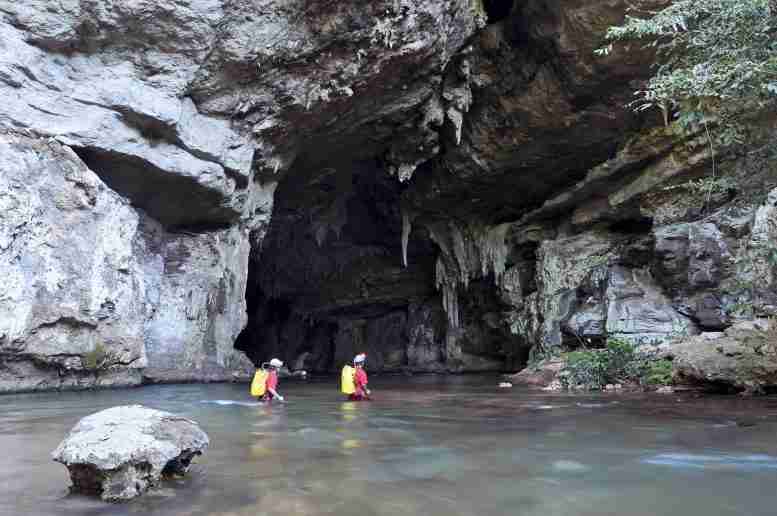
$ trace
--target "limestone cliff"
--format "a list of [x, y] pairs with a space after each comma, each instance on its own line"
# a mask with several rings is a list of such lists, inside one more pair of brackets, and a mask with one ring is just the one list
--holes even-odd
[[9, 279], [0, 298], [0, 385], [2, 391], [137, 384], [142, 381], [215, 380], [243, 376], [251, 363], [232, 346], [246, 323], [246, 285], [249, 249], [259, 249], [267, 229], [277, 183], [302, 153], [312, 159], [333, 153], [375, 156], [431, 96], [445, 67], [482, 22], [483, 13], [467, 0], [430, 2], [420, 7], [411, 2], [251, 1], [202, 0], [113, 2], [102, 0], [71, 0], [55, 3], [34, 0], [29, 2], [0, 1], [0, 127], [2, 131], [2, 274]]
[[0, 391], [140, 384], [144, 376], [148, 379], [228, 379], [251, 364], [231, 345], [246, 322], [244, 288], [249, 249], [246, 232], [236, 227], [196, 234], [169, 230], [108, 188], [72, 149], [52, 139], [35, 138], [7, 132], [0, 134], [0, 251], [3, 286], [0, 308]]
[[623, 107], [649, 71], [647, 50], [594, 56], [606, 27], [623, 19], [628, 1], [538, 0], [386, 0], [368, 3], [355, 0], [61, 0], [0, 1], [0, 250], [0, 391], [135, 384], [145, 381], [221, 380], [244, 376], [250, 365], [277, 355], [294, 367], [331, 372], [357, 351], [367, 351], [373, 369], [449, 372], [520, 369], [530, 354], [602, 341], [613, 334], [647, 346], [706, 331], [723, 331], [742, 318], [775, 315], [773, 240], [776, 202], [766, 193], [777, 184], [773, 170], [754, 156], [716, 156], [714, 182], [709, 179], [712, 161], [705, 138], [680, 137], [651, 116], [633, 114]]

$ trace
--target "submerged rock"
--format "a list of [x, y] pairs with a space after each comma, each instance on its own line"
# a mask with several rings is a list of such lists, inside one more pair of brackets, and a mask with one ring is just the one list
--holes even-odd
[[162, 477], [186, 473], [193, 458], [203, 453], [209, 444], [209, 438], [194, 421], [166, 412], [148, 408], [138, 405], [109, 408], [81, 419], [51, 455], [54, 460], [67, 466], [73, 483], [73, 490], [86, 494], [100, 495], [103, 500], [113, 502], [124, 501], [139, 496], [152, 487], [158, 485]]

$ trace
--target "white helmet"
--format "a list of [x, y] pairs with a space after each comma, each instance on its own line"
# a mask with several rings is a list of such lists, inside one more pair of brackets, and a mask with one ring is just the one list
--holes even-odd
[[365, 362], [366, 358], [366, 354], [362, 353], [357, 355], [356, 355], [353, 360], [354, 364], [357, 364]]
[[276, 358], [274, 358], [270, 360], [269, 365], [276, 368], [280, 368], [283, 366], [283, 362], [280, 360]]

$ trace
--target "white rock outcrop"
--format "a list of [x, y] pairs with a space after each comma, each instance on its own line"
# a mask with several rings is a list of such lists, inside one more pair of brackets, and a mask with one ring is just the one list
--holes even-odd
[[[0, 275], [4, 284], [0, 297], [0, 392], [137, 385], [146, 376], [158, 381], [181, 379], [228, 379], [251, 368], [248, 359], [233, 348], [234, 340], [245, 325], [245, 286], [249, 248], [247, 232], [238, 227], [193, 234], [171, 232], [112, 190], [70, 148], [55, 141], [25, 136], [14, 132], [0, 132]], [[165, 372], [165, 368], [175, 368], [176, 376]]]
[[52, 453], [53, 460], [63, 464], [68, 468], [75, 491], [87, 494], [99, 494], [103, 500], [114, 502], [124, 501], [139, 496], [152, 487], [158, 485], [163, 476], [179, 475], [186, 473], [193, 458], [203, 453], [209, 445], [209, 438], [194, 421], [166, 412], [148, 408], [139, 405], [114, 407], [88, 416], [79, 421], [69, 434]]

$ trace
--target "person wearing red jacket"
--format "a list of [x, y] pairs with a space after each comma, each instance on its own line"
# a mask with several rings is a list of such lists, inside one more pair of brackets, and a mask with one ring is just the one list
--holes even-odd
[[269, 372], [266, 381], [266, 390], [264, 396], [262, 397], [263, 401], [270, 402], [274, 399], [281, 401], [285, 399], [277, 392], [278, 378], [278, 370], [283, 366], [283, 362], [276, 358], [273, 358], [269, 363]]
[[368, 384], [368, 377], [364, 367], [366, 360], [366, 354], [357, 354], [353, 361], [355, 370], [354, 379], [355, 392], [349, 395], [349, 400], [356, 401], [369, 400], [370, 398], [371, 392], [367, 386]]

